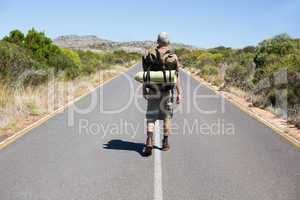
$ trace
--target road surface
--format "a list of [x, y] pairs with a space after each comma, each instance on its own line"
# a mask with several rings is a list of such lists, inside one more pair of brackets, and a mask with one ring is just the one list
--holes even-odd
[[[183, 72], [181, 74], [185, 96], [184, 101], [179, 110], [174, 117], [173, 123], [174, 133], [170, 138], [171, 149], [167, 152], [159, 151], [160, 135], [156, 135], [157, 148], [152, 157], [143, 157], [141, 153], [144, 146], [145, 134], [145, 123], [144, 118], [145, 100], [137, 98], [139, 84], [135, 82], [131, 85], [128, 80], [140, 69], [138, 66], [131, 69], [128, 73], [117, 78], [98, 89], [92, 94], [80, 100], [64, 111], [30, 132], [6, 148], [0, 151], [0, 200], [101, 200], [134, 199], [180, 200], [184, 199], [197, 200], [300, 200], [300, 155], [298, 149], [276, 134], [270, 129], [250, 117], [228, 102], [217, 96], [211, 90], [195, 81]], [[156, 125], [157, 132], [161, 133], [162, 125], [159, 121]], [[91, 112], [76, 112], [91, 107]], [[136, 95], [130, 95], [131, 87]], [[90, 104], [96, 97], [95, 106]], [[73, 112], [76, 105], [77, 111]]]

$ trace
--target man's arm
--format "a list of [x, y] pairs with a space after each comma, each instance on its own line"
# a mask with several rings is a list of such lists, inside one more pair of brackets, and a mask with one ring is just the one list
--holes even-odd
[[[176, 94], [177, 92], [176, 103], [179, 104], [180, 104], [182, 100], [182, 95], [181, 80], [179, 74], [178, 75], [176, 85]], [[178, 63], [177, 70], [179, 73], [179, 68], [182, 66], [179, 64]]]

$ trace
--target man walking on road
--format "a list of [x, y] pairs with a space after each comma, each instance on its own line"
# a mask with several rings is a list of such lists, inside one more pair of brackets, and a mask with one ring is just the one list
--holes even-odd
[[[176, 89], [176, 103], [180, 105], [181, 99], [181, 89], [180, 80], [178, 75], [178, 71], [180, 66], [177, 56], [171, 52], [170, 47], [170, 42], [168, 33], [163, 32], [158, 35], [157, 46], [149, 51], [143, 58], [143, 67], [144, 71], [163, 71], [164, 75], [164, 84], [151, 85], [144, 82], [143, 91], [144, 96], [147, 101], [147, 110], [146, 114], [147, 124], [147, 135], [146, 146], [144, 152], [144, 156], [149, 156], [152, 154], [153, 144], [153, 136], [155, 128], [155, 124], [156, 120], [163, 120], [163, 130], [164, 134], [162, 142], [162, 150], [165, 151], [169, 150], [170, 146], [168, 141], [168, 137], [171, 131], [171, 120], [173, 116], [173, 97], [174, 89]], [[171, 70], [176, 70], [175, 76], [177, 76], [177, 80], [175, 84], [170, 84], [166, 79], [166, 75], [169, 71], [171, 77]]]

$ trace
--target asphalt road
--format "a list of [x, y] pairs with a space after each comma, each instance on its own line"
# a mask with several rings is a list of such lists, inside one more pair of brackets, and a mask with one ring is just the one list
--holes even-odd
[[[0, 200], [7, 200], [101, 200], [134, 199], [200, 200], [300, 200], [300, 157], [299, 150], [265, 126], [250, 117], [228, 102], [215, 95], [211, 90], [201, 85], [184, 73], [181, 74], [185, 96], [184, 101], [175, 114], [173, 122], [173, 134], [170, 138], [171, 149], [167, 152], [162, 152], [156, 148], [154, 155], [150, 157], [143, 157], [141, 153], [145, 136], [145, 101], [138, 97], [138, 83], [128, 81], [140, 69], [136, 67], [128, 72], [126, 76], [121, 76], [106, 84], [90, 95], [80, 100], [60, 114], [35, 129], [0, 152]], [[157, 123], [157, 132], [161, 134], [162, 123]], [[91, 106], [90, 111], [84, 112], [77, 112], [81, 111]], [[156, 141], [159, 147], [159, 134]], [[136, 94], [131, 95], [130, 91]], [[104, 99], [100, 98], [103, 94]]]

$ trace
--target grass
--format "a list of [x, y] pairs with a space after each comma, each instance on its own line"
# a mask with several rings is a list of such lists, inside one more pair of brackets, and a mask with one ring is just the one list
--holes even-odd
[[3, 82], [0, 82], [0, 109], [5, 107], [11, 99], [10, 97], [11, 97], [10, 91], [8, 86]]

